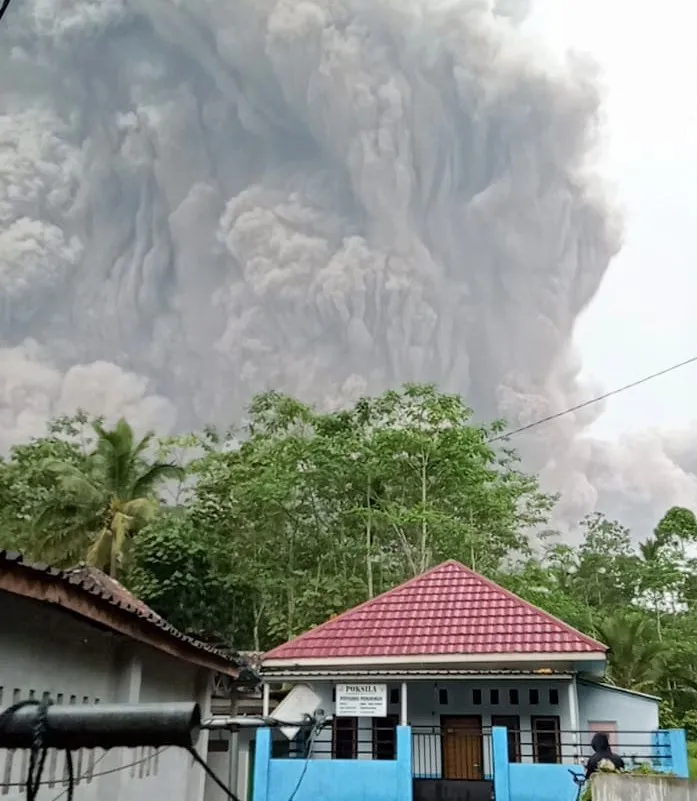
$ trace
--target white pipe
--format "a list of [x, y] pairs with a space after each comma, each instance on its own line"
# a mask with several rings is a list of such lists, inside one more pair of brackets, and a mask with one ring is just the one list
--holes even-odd
[[214, 716], [203, 721], [201, 725], [202, 729], [208, 730], [229, 729], [234, 727], [238, 728], [269, 727], [300, 727], [312, 725], [315, 721], [309, 716], [297, 721], [280, 721], [272, 717], [254, 716]]
[[408, 714], [407, 682], [401, 682], [400, 703], [400, 726], [407, 726]]

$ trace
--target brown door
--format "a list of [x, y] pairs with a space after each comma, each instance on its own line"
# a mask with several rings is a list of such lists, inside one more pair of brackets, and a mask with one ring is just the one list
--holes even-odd
[[481, 780], [483, 776], [483, 749], [481, 716], [442, 716], [441, 721], [442, 743], [442, 778], [453, 780]]

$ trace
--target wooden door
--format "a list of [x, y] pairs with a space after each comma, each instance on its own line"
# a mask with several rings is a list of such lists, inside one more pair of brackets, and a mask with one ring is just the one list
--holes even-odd
[[442, 778], [452, 780], [481, 780], [483, 776], [483, 746], [481, 716], [442, 716], [441, 721], [442, 747]]

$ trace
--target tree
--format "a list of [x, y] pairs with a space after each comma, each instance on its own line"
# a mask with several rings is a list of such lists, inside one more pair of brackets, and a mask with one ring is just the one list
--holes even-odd
[[79, 461], [54, 458], [46, 460], [41, 466], [42, 471], [54, 479], [55, 489], [46, 500], [33, 523], [41, 551], [58, 565], [74, 563], [76, 553], [84, 553], [87, 562], [115, 576], [123, 565], [130, 539], [155, 517], [160, 504], [155, 492], [165, 480], [183, 478], [183, 469], [172, 464], [146, 461], [146, 452], [154, 440], [151, 432], [137, 442], [130, 424], [122, 419], [109, 431], [98, 421], [92, 425], [97, 438], [87, 456]]
[[[79, 412], [73, 417], [61, 417], [49, 422], [46, 435], [13, 447], [7, 459], [0, 461], [0, 547], [22, 551], [29, 557], [45, 561], [50, 559], [53, 554], [37, 536], [33, 523], [42, 507], [58, 499], [59, 493], [54, 476], [45, 466], [52, 461], [59, 461], [80, 468], [84, 467], [91, 441], [90, 436], [92, 429], [86, 414]], [[58, 549], [59, 555], [69, 559], [70, 555]], [[79, 551], [73, 555], [79, 557]]]
[[657, 637], [650, 621], [635, 612], [618, 612], [596, 624], [597, 637], [609, 647], [609, 658], [608, 677], [616, 686], [639, 691], [653, 691], [661, 679], [665, 667], [663, 646]]
[[123, 582], [133, 593], [176, 627], [196, 637], [222, 645], [236, 647], [249, 647], [252, 637], [253, 622], [248, 599], [250, 590], [240, 579], [240, 572], [220, 558], [222, 545], [197, 529], [186, 508], [166, 510], [145, 527], [133, 541], [128, 566], [123, 575]]
[[360, 400], [349, 409], [325, 414], [277, 392], [256, 396], [241, 430], [218, 439], [192, 467], [196, 480], [189, 507], [197, 531], [208, 531], [216, 542], [228, 544], [230, 569], [240, 570], [250, 591], [249, 602], [254, 612], [254, 646], [275, 644], [447, 558], [458, 558], [480, 570], [494, 572], [511, 552], [527, 550], [526, 531], [544, 520], [553, 500], [539, 492], [536, 479], [519, 472], [514, 452], [496, 453], [487, 441], [499, 428], [473, 425], [470, 411], [459, 396], [445, 395], [428, 386], [407, 386], [403, 390]]

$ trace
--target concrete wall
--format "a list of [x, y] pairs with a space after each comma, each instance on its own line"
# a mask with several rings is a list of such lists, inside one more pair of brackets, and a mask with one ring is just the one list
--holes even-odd
[[[509, 763], [506, 730], [502, 728], [494, 728], [492, 735], [492, 749], [494, 769], [494, 787], [497, 801], [574, 801], [578, 790], [569, 771], [582, 774], [582, 766], [558, 765], [538, 765]], [[669, 730], [655, 733], [657, 738], [665, 742], [667, 757], [664, 763], [665, 769], [680, 777], [687, 777], [687, 751], [684, 730]], [[649, 801], [653, 796], [640, 796], [643, 801]]]
[[[569, 731], [573, 728], [570, 692], [573, 686], [569, 680], [478, 680], [462, 679], [449, 681], [415, 681], [407, 683], [407, 723], [412, 727], [414, 744], [413, 758], [415, 776], [422, 778], [438, 778], [441, 771], [441, 746], [438, 731], [442, 716], [473, 715], [481, 717], [483, 730], [489, 729], [494, 715], [514, 715], [520, 718], [523, 762], [532, 762], [531, 716], [555, 715], [560, 718], [563, 756], [571, 761], [575, 760], [577, 738]], [[363, 718], [358, 721], [357, 759], [371, 761], [373, 747], [372, 718]], [[313, 755], [314, 759], [331, 759], [332, 727], [327, 727], [316, 737]], [[334, 683], [329, 681], [311, 683], [312, 688], [321, 698], [321, 704], [328, 714], [334, 714], [335, 707], [332, 697]], [[394, 691], [400, 692], [400, 701], [388, 703], [388, 714], [399, 717], [401, 708], [401, 682], [388, 683], [388, 700]], [[489, 777], [492, 769], [489, 742], [485, 737], [484, 748], [484, 774]], [[534, 705], [530, 703], [530, 690], [537, 690], [539, 701]], [[499, 704], [491, 704], [491, 690], [498, 690]], [[478, 705], [473, 703], [474, 690], [480, 691], [482, 703]], [[511, 703], [510, 689], [517, 689], [518, 704]], [[558, 704], [550, 703], [550, 690], [557, 690]], [[447, 691], [447, 704], [441, 704], [440, 690]], [[280, 732], [274, 732], [273, 739], [280, 741], [284, 739]]]
[[323, 801], [409, 801], [412, 796], [412, 773], [410, 731], [408, 727], [399, 727], [397, 731], [397, 759], [385, 761], [276, 759], [271, 758], [271, 733], [267, 728], [256, 732], [256, 745], [253, 801]]
[[678, 779], [650, 776], [644, 777], [600, 775], [593, 781], [593, 801], [697, 801], [697, 782], [684, 779]]
[[[49, 696], [55, 703], [64, 704], [198, 700], [206, 710], [208, 702], [208, 674], [148, 647], [126, 641], [76, 618], [58, 608], [2, 592], [0, 598], [0, 709], [20, 700]], [[74, 801], [202, 801], [205, 776], [200, 768], [191, 769], [191, 758], [182, 750], [138, 748], [80, 752], [74, 755], [75, 771], [79, 777]], [[26, 778], [29, 753], [0, 750], [0, 801], [20, 801], [25, 795], [20, 783]], [[54, 798], [65, 789], [65, 762], [63, 753], [50, 752], [44, 773], [47, 786], [42, 793]], [[206, 734], [199, 740], [198, 749], [206, 756]]]
[[[591, 722], [599, 723], [606, 722], [614, 724], [618, 733], [616, 749], [626, 761], [637, 763], [645, 761], [652, 751], [652, 732], [659, 728], [659, 701], [654, 699], [620, 690], [579, 681], [578, 685], [579, 715], [582, 731], [589, 732]], [[588, 757], [592, 752], [589, 745], [590, 737], [586, 736], [584, 745], [583, 757]]]

